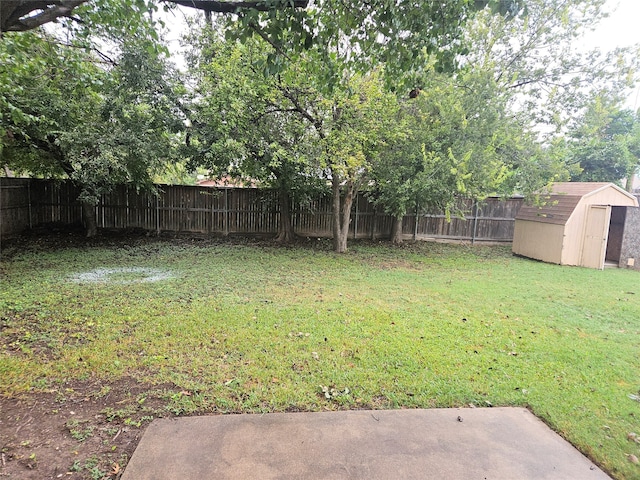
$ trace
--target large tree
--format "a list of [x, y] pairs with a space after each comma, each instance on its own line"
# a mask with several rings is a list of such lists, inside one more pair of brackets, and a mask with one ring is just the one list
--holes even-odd
[[402, 219], [409, 210], [437, 210], [460, 214], [467, 213], [458, 210], [461, 197], [479, 201], [491, 194], [510, 195], [514, 192], [529, 193], [542, 187], [563, 172], [563, 166], [544, 156], [534, 137], [508, 109], [506, 99], [487, 72], [466, 71], [453, 77], [434, 73], [427, 87], [413, 98], [403, 100], [400, 120], [404, 134], [391, 143], [373, 166], [372, 175], [375, 182], [369, 193], [371, 198], [395, 219], [392, 231], [392, 241], [399, 244], [402, 240]]
[[593, 30], [608, 14], [605, 0], [527, 0], [515, 15], [507, 16], [492, 15], [487, 9], [479, 12], [468, 25], [465, 41], [472, 46], [463, 63], [472, 70], [490, 72], [499, 91], [509, 97], [509, 109], [535, 128], [543, 139], [562, 135], [574, 127], [573, 123], [604, 90], [609, 97], [622, 98], [637, 81], [640, 64], [639, 46], [616, 49], [610, 52], [584, 49], [581, 44], [584, 35]]
[[281, 76], [264, 76], [255, 64], [265, 60], [272, 47], [261, 40], [256, 41], [249, 39], [242, 43], [235, 40], [224, 40], [216, 30], [206, 27], [188, 39], [192, 47], [187, 57], [191, 76], [194, 84], [193, 100], [190, 107], [189, 141], [185, 151], [191, 168], [206, 167], [212, 177], [230, 176], [277, 191], [280, 215], [278, 241], [289, 242], [294, 236], [291, 214], [291, 206], [324, 189], [316, 162], [318, 148], [305, 120], [295, 110], [293, 103], [288, 97], [296, 86], [290, 79], [287, 83]]
[[332, 199], [332, 222], [334, 251], [341, 253], [347, 251], [347, 241], [351, 218], [351, 209], [358, 192], [369, 180], [372, 167], [388, 142], [400, 133], [396, 122], [398, 111], [397, 98], [384, 90], [381, 80], [375, 72], [369, 75], [353, 77], [345, 89], [336, 89], [332, 95], [304, 110], [314, 126], [321, 148], [321, 164], [326, 170], [331, 183]]
[[346, 83], [341, 82], [329, 91], [320, 90], [308, 83], [315, 67], [311, 60], [288, 66], [280, 74], [264, 76], [259, 70], [273, 50], [272, 46], [259, 39], [232, 40], [224, 41], [206, 28], [206, 42], [200, 39], [189, 57], [197, 83], [189, 145], [194, 163], [211, 167], [214, 173], [244, 176], [278, 189], [280, 197], [281, 225], [279, 239], [286, 240], [293, 234], [287, 213], [291, 198], [299, 200], [303, 193], [322, 190], [330, 182], [333, 196], [333, 225], [335, 250], [345, 252], [352, 203], [358, 190], [367, 179], [372, 163], [380, 150], [396, 129], [397, 98], [385, 90], [379, 74], [355, 75]]
[[[572, 180], [581, 181], [603, 181], [619, 183], [632, 178], [640, 163], [640, 118], [637, 112], [619, 108], [617, 102], [599, 96], [580, 118], [579, 124], [569, 134], [567, 144], [569, 161], [576, 167], [572, 175]], [[631, 182], [627, 181], [627, 188], [631, 189]]]
[[[498, 16], [489, 10], [482, 11], [469, 23], [465, 39], [471, 48], [461, 62], [462, 68], [448, 76], [439, 76], [426, 68], [422, 94], [416, 99], [404, 102], [403, 116], [411, 135], [394, 145], [375, 167], [376, 187], [371, 193], [376, 202], [396, 218], [392, 236], [395, 242], [401, 241], [401, 219], [408, 209], [416, 206], [452, 209], [460, 195], [479, 200], [488, 194], [511, 194], [515, 192], [530, 195], [552, 181], [568, 178], [569, 171], [576, 171], [564, 149], [555, 147], [563, 144], [561, 137], [594, 97], [606, 88], [609, 96], [619, 97], [633, 81], [637, 60], [629, 50], [621, 49], [607, 56], [596, 52], [580, 53], [571, 46], [605, 15], [602, 1], [566, 0], [559, 1], [529, 0], [522, 9]], [[612, 148], [626, 149], [626, 144], [608, 142], [601, 150], [585, 148], [589, 155], [612, 154]]]
[[96, 234], [94, 208], [101, 195], [111, 190], [116, 184], [127, 183], [141, 187], [151, 187], [152, 174], [165, 164], [172, 146], [171, 132], [179, 129], [181, 124], [176, 114], [174, 93], [165, 63], [154, 51], [136, 43], [122, 45], [116, 64], [105, 67], [99, 58], [83, 49], [62, 43], [55, 37], [42, 32], [30, 32], [18, 35], [6, 36], [0, 44], [0, 57], [8, 60], [0, 65], [0, 83], [13, 82], [13, 87], [4, 92], [0, 101], [0, 144], [3, 163], [15, 170], [51, 177], [69, 178], [79, 187], [85, 225], [89, 236]]
[[263, 59], [255, 63], [268, 75], [277, 75], [285, 84], [283, 91], [294, 109], [313, 129], [321, 152], [320, 163], [326, 174], [332, 190], [334, 249], [339, 252], [346, 252], [352, 202], [361, 186], [368, 181], [372, 165], [387, 141], [396, 135], [397, 98], [389, 93], [394, 90], [401, 96], [416, 88], [424, 78], [426, 63], [435, 71], [453, 71], [457, 57], [466, 50], [461, 40], [463, 27], [477, 4], [470, 2], [399, 2], [375, 1], [366, 10], [349, 2], [327, 0], [294, 12], [278, 10], [263, 14], [253, 11], [240, 12], [237, 21], [226, 23], [228, 36], [245, 41], [251, 37], [259, 37], [274, 49]]
[[126, 27], [142, 13], [156, 11], [161, 3], [167, 8], [177, 5], [195, 8], [210, 13], [222, 13], [239, 22], [242, 28], [233, 27], [228, 33], [238, 32], [242, 38], [257, 36], [270, 43], [275, 49], [265, 65], [270, 72], [279, 71], [284, 64], [296, 60], [302, 54], [312, 54], [320, 60], [314, 76], [318, 85], [329, 88], [341, 79], [344, 69], [365, 73], [380, 64], [388, 71], [387, 78], [394, 87], [415, 81], [414, 72], [420, 70], [425, 56], [436, 56], [439, 69], [446, 70], [452, 67], [462, 47], [460, 40], [462, 28], [474, 11], [490, 6], [490, 11], [511, 15], [520, 9], [521, 0], [453, 0], [445, 2], [433, 0], [418, 2], [403, 0], [392, 2], [388, 0], [370, 0], [363, 9], [362, 2], [338, 0], [321, 0], [314, 2], [303, 0], [259, 0], [237, 1], [197, 0], [166, 0], [159, 2], [147, 0], [40, 0], [30, 2], [6, 0], [0, 4], [0, 32], [29, 30], [62, 18], [68, 26], [84, 31], [86, 36], [95, 30], [111, 30]]

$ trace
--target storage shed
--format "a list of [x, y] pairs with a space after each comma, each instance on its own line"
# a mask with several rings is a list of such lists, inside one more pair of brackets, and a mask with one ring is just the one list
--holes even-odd
[[516, 254], [552, 263], [603, 269], [606, 261], [620, 264], [626, 213], [626, 207], [638, 207], [638, 201], [634, 196], [612, 183], [586, 183], [571, 182], [555, 184], [550, 194], [544, 198], [545, 203], [543, 207], [523, 205], [516, 216], [512, 251]]

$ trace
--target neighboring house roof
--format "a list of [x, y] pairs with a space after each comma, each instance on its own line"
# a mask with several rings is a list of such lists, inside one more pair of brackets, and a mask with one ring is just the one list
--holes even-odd
[[243, 181], [226, 175], [219, 178], [205, 179], [197, 181], [197, 186], [220, 188], [228, 187], [229, 188], [253, 188], [258, 186], [254, 181]]
[[566, 224], [581, 199], [596, 194], [604, 189], [612, 188], [624, 195], [636, 199], [631, 194], [612, 183], [602, 182], [561, 182], [553, 185], [550, 194], [541, 196], [546, 205], [540, 206], [523, 204], [516, 217], [516, 220], [525, 220], [562, 225]]

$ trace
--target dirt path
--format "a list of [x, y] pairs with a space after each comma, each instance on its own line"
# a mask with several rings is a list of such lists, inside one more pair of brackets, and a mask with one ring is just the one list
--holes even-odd
[[167, 394], [177, 389], [174, 385], [153, 386], [140, 384], [130, 377], [111, 383], [92, 381], [68, 383], [46, 393], [26, 394], [16, 398], [0, 398], [0, 478], [21, 479], [92, 479], [118, 479], [151, 419], [170, 415], [165, 409]]

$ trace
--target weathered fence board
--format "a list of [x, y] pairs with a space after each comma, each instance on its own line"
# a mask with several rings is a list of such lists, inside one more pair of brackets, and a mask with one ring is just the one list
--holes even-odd
[[[252, 188], [217, 188], [189, 186], [156, 185], [156, 192], [138, 191], [128, 186], [120, 186], [102, 197], [96, 209], [98, 227], [119, 229], [138, 228], [158, 233], [169, 232], [214, 235], [272, 235], [277, 232], [280, 219], [277, 192]], [[76, 224], [81, 222], [81, 207], [77, 201], [78, 189], [68, 182], [33, 179], [0, 178], [0, 239], [16, 235], [28, 228], [51, 223]], [[511, 242], [513, 237], [514, 219], [522, 202], [521, 198], [502, 199], [490, 198], [477, 204], [470, 200], [461, 200], [459, 208], [466, 215], [448, 217], [441, 212], [433, 211], [411, 213], [403, 218], [403, 236], [407, 239], [446, 239], [468, 241]], [[321, 196], [301, 204], [292, 206], [292, 224], [297, 235], [311, 237], [332, 237], [331, 197]], [[390, 235], [393, 218], [379, 211], [363, 194], [354, 200], [349, 234], [350, 238], [386, 238]]]
[[18, 234], [31, 225], [31, 212], [29, 200], [29, 180], [13, 179], [0, 178], [0, 232], [4, 238]]

